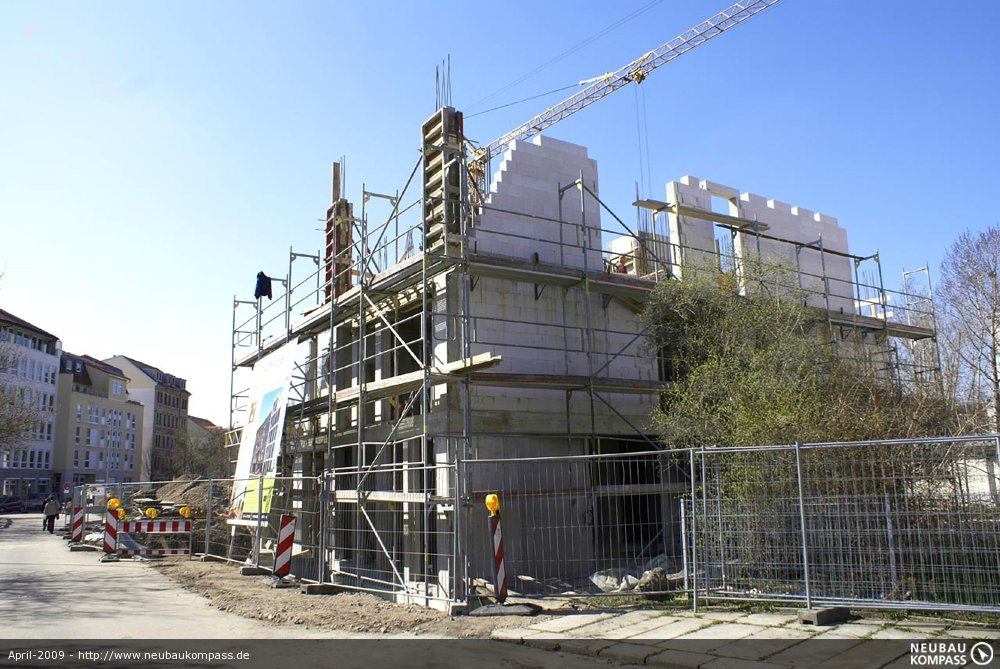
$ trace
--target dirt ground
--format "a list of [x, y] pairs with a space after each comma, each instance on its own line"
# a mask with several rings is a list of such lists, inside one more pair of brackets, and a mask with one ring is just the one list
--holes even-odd
[[418, 606], [391, 603], [368, 593], [348, 592], [331, 595], [304, 595], [298, 588], [276, 589], [269, 587], [261, 576], [241, 576], [237, 567], [221, 563], [180, 560], [162, 560], [148, 563], [153, 567], [185, 588], [205, 597], [218, 609], [278, 626], [299, 625], [318, 630], [326, 629], [360, 633], [426, 635], [453, 638], [486, 638], [496, 628], [523, 626], [528, 621], [539, 622], [550, 616], [538, 615], [528, 618], [513, 616], [488, 617], [451, 616], [445, 613]]

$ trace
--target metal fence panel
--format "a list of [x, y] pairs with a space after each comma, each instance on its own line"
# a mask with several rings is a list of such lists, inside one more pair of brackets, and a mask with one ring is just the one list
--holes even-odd
[[691, 451], [699, 477], [694, 511], [697, 528], [694, 538], [701, 595], [713, 598], [790, 600], [875, 607], [1000, 611], [1000, 454], [995, 437], [979, 437], [730, 449], [704, 449]]
[[686, 453], [646, 452], [642, 453], [547, 458], [470, 460], [463, 463], [466, 495], [466, 555], [471, 592], [491, 593], [493, 551], [488, 526], [488, 512], [484, 504], [485, 496], [494, 492], [499, 496], [506, 571], [510, 593], [527, 597], [564, 596], [589, 596], [676, 592], [684, 587], [680, 496], [689, 489]]
[[426, 465], [410, 462], [343, 467], [332, 470], [330, 497], [329, 568], [331, 581], [344, 587], [387, 594], [399, 601], [410, 603], [455, 599], [455, 536], [454, 517], [455, 465], [448, 463]]

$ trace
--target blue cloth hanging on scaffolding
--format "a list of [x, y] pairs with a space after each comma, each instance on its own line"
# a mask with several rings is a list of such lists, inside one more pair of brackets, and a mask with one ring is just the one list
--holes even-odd
[[254, 295], [257, 300], [264, 296], [268, 297], [268, 299], [273, 299], [272, 296], [271, 279], [262, 271], [257, 274], [256, 286]]

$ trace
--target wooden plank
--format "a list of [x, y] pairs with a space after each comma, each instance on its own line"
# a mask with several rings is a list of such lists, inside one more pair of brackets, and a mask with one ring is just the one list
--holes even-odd
[[426, 504], [453, 503], [454, 499], [429, 495], [428, 493], [388, 491], [383, 490], [359, 492], [355, 490], [337, 490], [332, 493], [334, 502], [343, 503], [359, 503], [359, 501]]
[[[519, 373], [498, 373], [483, 372], [469, 374], [472, 384], [501, 387], [529, 387], [566, 390], [575, 389], [585, 389], [589, 387], [589, 380], [587, 376]], [[604, 392], [647, 394], [659, 392], [663, 387], [663, 382], [632, 379], [615, 379], [595, 378], [593, 384], [595, 391]]]
[[[502, 360], [502, 356], [483, 353], [472, 357], [451, 362], [442, 366], [432, 367], [429, 371], [432, 385], [446, 382], [449, 376], [459, 374], [467, 374], [497, 366]], [[423, 370], [412, 372], [365, 384], [365, 394], [370, 400], [381, 399], [409, 392], [420, 387], [423, 382]], [[336, 392], [334, 399], [335, 406], [347, 403], [357, 399], [360, 392], [358, 385]]]

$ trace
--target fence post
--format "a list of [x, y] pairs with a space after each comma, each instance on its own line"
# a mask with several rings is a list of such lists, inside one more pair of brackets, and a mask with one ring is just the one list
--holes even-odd
[[884, 509], [887, 535], [889, 558], [890, 580], [894, 589], [898, 581], [897, 567], [896, 562], [894, 540], [894, 531], [891, 514], [892, 510], [889, 492], [884, 492]]
[[682, 565], [682, 569], [684, 576], [684, 590], [689, 591], [689, 573], [687, 535], [686, 510], [683, 498], [678, 498], [679, 506], [681, 530]]
[[[990, 479], [992, 493], [993, 492], [996, 503], [1000, 504], [1000, 491], [998, 491], [997, 481], [997, 477], [995, 476]], [[995, 454], [997, 459], [995, 467], [1000, 468], [1000, 436], [995, 436]], [[998, 471], [994, 468], [994, 472]]]
[[258, 498], [257, 511], [256, 532], [254, 558], [254, 566], [259, 568], [260, 564], [261, 536], [261, 524], [263, 500], [263, 483], [264, 477], [262, 472], [258, 480]]
[[698, 583], [697, 576], [698, 572], [697, 551], [697, 523], [695, 473], [695, 461], [694, 450], [692, 447], [689, 451], [691, 501], [691, 574], [692, 598], [692, 610], [697, 613], [698, 603]]
[[213, 498], [214, 480], [209, 478], [208, 483], [205, 531], [205, 538], [204, 555], [210, 555], [211, 532], [212, 516]]
[[801, 463], [801, 444], [797, 440], [794, 445], [797, 476], [798, 497], [800, 521], [800, 533], [804, 573], [806, 604], [807, 609], [812, 609], [812, 605], [808, 551], [803, 490], [803, 483]]
[[324, 470], [318, 478], [319, 492], [318, 545], [318, 554], [316, 579], [317, 583], [326, 583], [327, 533], [327, 513], [328, 509], [327, 498], [327, 487], [326, 462], [324, 462]]
[[452, 602], [460, 601], [460, 557], [462, 550], [460, 520], [461, 513], [460, 494], [461, 476], [460, 471], [463, 465], [461, 449], [456, 448], [456, 458], [454, 468], [453, 493], [453, 533], [452, 558], [449, 572], [452, 578], [450, 597]]

